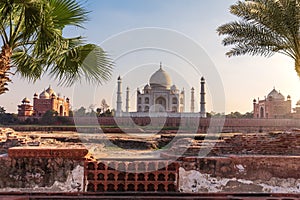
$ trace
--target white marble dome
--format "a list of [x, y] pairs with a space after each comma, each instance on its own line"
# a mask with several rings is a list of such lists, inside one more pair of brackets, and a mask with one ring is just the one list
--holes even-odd
[[171, 85], [171, 81], [172, 82], [170, 77], [168, 73], [162, 69], [162, 67], [160, 67], [160, 69], [153, 74], [150, 79], [150, 84], [151, 88], [160, 87], [167, 88], [165, 89], [170, 89]]

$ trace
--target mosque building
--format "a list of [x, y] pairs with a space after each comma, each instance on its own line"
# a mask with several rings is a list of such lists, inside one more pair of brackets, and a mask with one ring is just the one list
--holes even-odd
[[[163, 68], [161, 63], [159, 69], [151, 76], [148, 85], [147, 83], [141, 91], [138, 87], [137, 91], [136, 114], [149, 113], [147, 112], [155, 113], [159, 113], [163, 112], [170, 113], [185, 113], [185, 93], [184, 89], [180, 91], [177, 86], [173, 84], [170, 76]], [[126, 88], [126, 101], [125, 112], [123, 112], [122, 107], [122, 80], [120, 76], [118, 79], [117, 102], [116, 116], [121, 116], [125, 113], [129, 113], [129, 87]], [[206, 117], [205, 102], [205, 80], [202, 76], [201, 81], [201, 99], [200, 106], [201, 110], [200, 113], [200, 117]], [[195, 113], [195, 89], [191, 87], [191, 98], [190, 113]]]
[[64, 98], [59, 95], [57, 95], [50, 85], [49, 88], [38, 95], [37, 93], [34, 94], [33, 103], [33, 105], [30, 104], [30, 100], [28, 98], [24, 98], [21, 105], [18, 105], [18, 116], [19, 118], [23, 118], [25, 119], [29, 117], [42, 117], [47, 111], [52, 110], [58, 113], [58, 116], [69, 116], [70, 99], [68, 98]]
[[266, 119], [269, 118], [287, 118], [292, 116], [292, 107], [291, 98], [288, 94], [287, 99], [279, 92], [274, 88], [263, 100], [259, 100], [254, 99], [253, 102], [253, 117], [256, 118]]

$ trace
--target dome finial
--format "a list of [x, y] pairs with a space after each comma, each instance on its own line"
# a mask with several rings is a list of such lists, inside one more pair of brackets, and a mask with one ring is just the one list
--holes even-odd
[[162, 62], [160, 62], [160, 68], [162, 71]]
[[160, 69], [155, 72], [150, 78], [150, 87], [152, 88], [159, 87], [163, 87], [169, 89], [170, 89], [171, 85], [172, 82], [170, 77], [165, 70], [162, 69], [162, 63]]

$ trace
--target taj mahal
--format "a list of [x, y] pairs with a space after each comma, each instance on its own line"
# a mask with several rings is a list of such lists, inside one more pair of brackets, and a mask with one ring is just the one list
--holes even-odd
[[187, 113], [205, 118], [206, 117], [205, 86], [205, 80], [202, 76], [200, 83], [201, 87], [200, 100], [200, 111], [198, 112], [195, 111], [195, 90], [193, 86], [191, 89], [191, 94], [190, 111], [188, 112], [185, 111], [185, 93], [184, 89], [180, 91], [177, 86], [173, 83], [171, 78], [169, 74], [163, 69], [162, 63], [161, 63], [158, 70], [149, 78], [149, 83], [145, 85], [143, 89], [137, 88], [137, 93], [136, 112], [129, 112], [129, 104], [130, 100], [129, 95], [130, 91], [128, 86], [126, 90], [125, 110], [122, 109], [123, 104], [122, 97], [122, 78], [118, 76], [117, 85], [117, 101], [116, 116], [119, 117], [129, 115], [127, 114], [141, 116], [146, 113], [166, 113], [172, 115]]

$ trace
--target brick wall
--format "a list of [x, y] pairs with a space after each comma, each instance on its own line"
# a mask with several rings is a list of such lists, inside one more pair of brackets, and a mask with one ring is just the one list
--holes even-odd
[[178, 163], [174, 163], [169, 161], [160, 160], [156, 160], [152, 161], [99, 161], [101, 162], [89, 161], [85, 162], [85, 166], [86, 190], [88, 192], [95, 192], [99, 193], [108, 192], [126, 192], [124, 191], [133, 192], [174, 192], [178, 191]]

